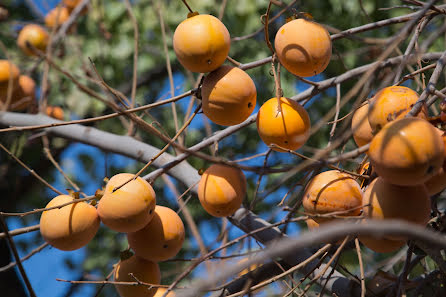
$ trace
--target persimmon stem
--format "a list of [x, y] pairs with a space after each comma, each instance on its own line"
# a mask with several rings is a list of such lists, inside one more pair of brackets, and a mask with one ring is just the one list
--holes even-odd
[[193, 11], [189, 5], [188, 4], [186, 0], [182, 0], [182, 1], [189, 11], [191, 13], [193, 13]]

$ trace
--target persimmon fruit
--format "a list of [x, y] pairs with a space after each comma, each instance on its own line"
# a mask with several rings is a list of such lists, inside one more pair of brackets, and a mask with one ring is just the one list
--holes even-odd
[[[362, 204], [362, 192], [360, 186], [351, 175], [335, 170], [329, 170], [321, 173], [312, 178], [306, 187], [305, 190], [302, 203], [305, 211], [311, 214], [325, 214], [340, 211], [345, 211], [341, 216], [355, 216], [359, 215], [361, 211], [360, 207]], [[327, 218], [319, 218], [315, 217], [314, 219], [318, 224], [331, 220]]]
[[57, 7], [51, 10], [45, 17], [45, 25], [49, 28], [59, 27], [60, 26], [68, 20], [70, 15], [70, 12], [68, 8], [63, 6], [57, 6]]
[[[61, 207], [49, 210], [43, 212], [40, 219], [40, 232], [46, 242], [58, 249], [65, 251], [69, 251], [78, 249], [86, 245], [96, 234], [100, 225], [100, 221], [95, 207], [85, 202], [78, 202]], [[49, 208], [57, 206], [73, 201], [73, 197], [66, 195], [59, 195], [51, 200], [45, 207]]]
[[372, 138], [373, 138], [372, 129], [369, 123], [368, 116], [369, 105], [370, 104], [366, 103], [356, 110], [353, 115], [351, 128], [353, 133], [354, 140], [358, 147], [363, 146], [371, 142]]
[[230, 35], [224, 24], [217, 18], [211, 15], [202, 14], [190, 17], [180, 23], [174, 32], [173, 41], [173, 45], [178, 61], [187, 69], [193, 72], [207, 73], [215, 70], [223, 64], [227, 57], [230, 47]]
[[11, 110], [21, 110], [25, 109], [33, 103], [35, 103], [36, 98], [35, 97], [35, 92], [36, 84], [34, 80], [30, 77], [25, 75], [20, 75], [18, 81], [18, 85], [17, 89], [13, 92], [13, 101], [11, 105]]
[[242, 202], [246, 195], [247, 188], [246, 179], [243, 171], [237, 168], [220, 164], [212, 164], [202, 175], [198, 187], [198, 196], [201, 204], [207, 213], [216, 217], [225, 217], [231, 215], [241, 206]]
[[[265, 144], [269, 146], [272, 144], [291, 150], [296, 150], [299, 148], [308, 140], [311, 126], [309, 115], [303, 106], [292, 100], [284, 97], [280, 98], [280, 108], [279, 105], [279, 100], [275, 97], [270, 99], [261, 106], [257, 116], [257, 129], [260, 137]], [[277, 147], [272, 147], [273, 150], [280, 151], [284, 151]]]
[[281, 27], [276, 34], [274, 43], [277, 56], [280, 62], [288, 71], [297, 76], [306, 77], [316, 75], [324, 71], [329, 64], [332, 52], [332, 43], [328, 31], [321, 25], [312, 21], [301, 18], [288, 22]]
[[[152, 186], [146, 181], [140, 177], [133, 179], [135, 175], [128, 173], [121, 173], [112, 177], [108, 182], [105, 188], [104, 193], [98, 204], [98, 213], [103, 223], [113, 230], [120, 232], [134, 232], [143, 228], [150, 222], [155, 213], [156, 196]], [[132, 180], [120, 188], [113, 192], [113, 190], [131, 179]]]
[[64, 112], [62, 108], [58, 106], [47, 106], [46, 109], [46, 114], [51, 117], [60, 120], [64, 120]]
[[[158, 288], [154, 296], [152, 297], [163, 297], [167, 290], [168, 289], [162, 288]], [[164, 297], [176, 297], [176, 295], [173, 291], [169, 291], [169, 293]]]
[[183, 223], [181, 219], [176, 212], [169, 208], [157, 205], [154, 211], [153, 219], [143, 228], [135, 232], [131, 232], [127, 234], [129, 245], [134, 251], [136, 255], [145, 259], [156, 262], [168, 260], [178, 254], [181, 248], [185, 238], [185, 231]]
[[376, 252], [381, 253], [389, 253], [395, 251], [399, 249], [406, 244], [406, 240], [395, 240], [384, 238], [379, 238], [363, 236], [359, 236], [358, 238], [361, 242], [364, 245], [368, 248]]
[[446, 189], [446, 162], [445, 162], [438, 172], [430, 178], [424, 183], [429, 194], [430, 195], [434, 195], [439, 193]]
[[29, 24], [24, 26], [20, 32], [17, 39], [17, 44], [22, 51], [28, 56], [32, 56], [36, 55], [28, 45], [29, 44], [36, 48], [38, 50], [45, 52], [47, 46], [49, 41], [49, 35], [46, 29], [39, 25], [33, 24]]
[[[373, 132], [375, 134], [387, 124], [392, 121], [403, 118], [411, 109], [417, 101], [419, 97], [417, 93], [411, 89], [403, 86], [391, 86], [383, 89], [376, 93], [374, 97], [370, 99], [368, 115], [369, 122]], [[427, 118], [427, 110], [425, 105], [418, 115], [418, 117], [425, 119]]]
[[202, 97], [202, 103], [203, 113], [213, 122], [220, 125], [229, 126], [238, 124], [246, 120], [253, 111], [256, 104], [257, 93], [255, 85], [250, 76], [244, 71], [239, 68], [225, 65], [220, 67], [206, 76], [203, 82], [201, 91]]
[[0, 101], [6, 101], [7, 96], [8, 92], [10, 78], [12, 81], [12, 87], [14, 91], [17, 88], [20, 71], [18, 67], [12, 62], [10, 60], [0, 59]]
[[[114, 281], [119, 282], [135, 282], [135, 278], [131, 277], [130, 273], [139, 280], [146, 283], [156, 285], [160, 284], [161, 276], [159, 265], [156, 263], [139, 257], [134, 255], [127, 259], [119, 262], [116, 266], [114, 272]], [[150, 288], [143, 285], [139, 286], [121, 285], [115, 284], [115, 287], [121, 297], [154, 297], [158, 288]]]
[[385, 126], [372, 140], [368, 153], [372, 164], [377, 174], [387, 181], [393, 184], [407, 186], [423, 183], [437, 172], [443, 164], [444, 158], [444, 147], [443, 140], [433, 126], [428, 122], [422, 119], [416, 118], [404, 118], [392, 122]]

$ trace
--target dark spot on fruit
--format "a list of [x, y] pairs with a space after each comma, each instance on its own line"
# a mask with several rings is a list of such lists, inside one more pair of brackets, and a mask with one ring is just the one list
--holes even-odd
[[168, 246], [169, 245], [165, 244], [164, 243], [163, 248], [168, 248]]
[[153, 209], [152, 208], [149, 212], [151, 215], [153, 213]]
[[207, 62], [209, 65], [213, 63], [212, 62], [209, 58], [209, 60], [207, 60]]
[[434, 170], [434, 166], [430, 165], [428, 168], [426, 173], [429, 175], [431, 175], [432, 174]]
[[288, 144], [288, 141], [286, 140], [283, 142], [286, 144]]
[[248, 104], [248, 108], [251, 108], [252, 107], [252, 103], [250, 101]]

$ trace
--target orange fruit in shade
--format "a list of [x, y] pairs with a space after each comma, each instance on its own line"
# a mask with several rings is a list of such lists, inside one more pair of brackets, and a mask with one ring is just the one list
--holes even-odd
[[217, 18], [211, 15], [196, 15], [188, 18], [180, 23], [174, 32], [173, 41], [173, 45], [178, 61], [187, 69], [193, 72], [199, 72], [204, 73], [212, 71], [221, 66], [226, 59], [230, 48], [230, 35], [224, 24]]
[[[279, 108], [279, 100], [275, 97], [270, 99], [261, 106], [257, 116], [257, 129], [260, 137], [266, 145], [276, 144], [281, 147], [292, 150], [296, 150], [302, 146], [308, 140], [311, 125], [309, 115], [303, 106], [292, 100], [284, 97], [280, 98], [280, 102], [281, 112]], [[278, 151], [282, 151], [281, 149], [274, 147], [271, 149]]]
[[104, 193], [98, 204], [98, 213], [103, 223], [113, 230], [120, 232], [133, 232], [141, 229], [149, 223], [154, 215], [156, 200], [155, 192], [150, 184], [145, 180], [140, 177], [138, 177], [113, 192], [113, 189], [120, 186], [129, 180], [134, 178], [135, 175], [128, 173], [121, 173], [112, 177], [108, 182], [105, 188]]
[[35, 89], [36, 85], [34, 81], [30, 76], [20, 75], [18, 82], [18, 88], [14, 91], [13, 96], [13, 101], [11, 105], [11, 110], [21, 110], [25, 109], [33, 103], [35, 103]]
[[313, 219], [310, 218], [306, 220], [305, 221], [309, 230], [311, 230], [315, 229], [319, 227], [319, 223], [318, 223]]
[[[424, 185], [406, 186], [400, 186], [389, 183], [379, 176], [369, 185], [364, 193], [363, 200], [363, 213], [365, 218], [382, 220], [389, 219], [398, 219], [422, 225], [426, 225], [430, 218], [431, 207], [429, 195]], [[392, 239], [402, 239], [400, 238], [389, 238]]]
[[[42, 212], [40, 220], [40, 232], [45, 240], [47, 242], [55, 248], [66, 251], [76, 250], [86, 245], [95, 235], [100, 225], [100, 221], [95, 207], [85, 202], [79, 202]], [[51, 200], [45, 207], [48, 208], [58, 206], [73, 201], [73, 197], [66, 195], [59, 195]]]
[[[302, 203], [305, 211], [311, 214], [324, 214], [339, 211], [347, 211], [347, 212], [339, 215], [346, 216], [358, 216], [361, 211], [360, 207], [362, 204], [362, 192], [360, 186], [351, 175], [335, 170], [329, 170], [321, 173], [312, 178], [306, 187], [305, 190]], [[318, 224], [332, 219], [327, 218], [313, 218]]]
[[8, 60], [0, 59], [0, 101], [5, 102], [7, 97], [10, 77], [12, 81], [12, 86], [13, 90], [17, 88], [18, 84], [18, 79], [20, 74], [20, 70], [19, 69], [15, 64]]
[[443, 164], [444, 158], [444, 147], [443, 140], [433, 126], [427, 121], [417, 118], [403, 118], [388, 124], [376, 135], [371, 142], [368, 155], [377, 174], [387, 181], [393, 184], [407, 186], [423, 183], [437, 172]]
[[47, 46], [49, 41], [49, 35], [45, 28], [41, 26], [34, 24], [30, 24], [23, 27], [18, 36], [17, 44], [24, 53], [29, 56], [36, 55], [28, 45], [28, 43], [30, 44], [38, 50], [45, 52]]
[[[158, 264], [133, 255], [133, 256], [126, 260], [119, 262], [116, 266], [114, 272], [114, 281], [119, 282], [135, 282], [136, 280], [129, 274], [131, 273], [139, 280], [145, 283], [158, 285], [160, 284], [161, 276], [160, 270]], [[150, 297], [155, 296], [158, 288], [150, 288], [144, 285], [133, 286], [129, 285], [114, 285], [121, 297]]]
[[63, 0], [64, 5], [68, 8], [72, 10], [73, 9], [79, 4], [80, 4], [81, 0]]
[[[391, 86], [381, 90], [370, 100], [368, 116], [370, 125], [374, 133], [376, 133], [388, 123], [397, 119], [404, 118], [406, 114], [410, 111], [413, 106], [417, 101], [419, 97], [417, 93], [411, 89], [403, 86]], [[425, 105], [417, 116], [426, 120], [428, 113]]]
[[129, 233], [127, 234], [129, 245], [134, 251], [137, 256], [144, 258], [148, 260], [157, 262], [167, 260], [177, 255], [181, 248], [185, 238], [185, 231], [183, 223], [181, 219], [176, 212], [169, 208], [157, 205], [155, 209], [153, 217], [149, 223], [145, 227], [138, 231]]
[[202, 103], [203, 113], [213, 122], [220, 125], [229, 126], [238, 124], [246, 120], [253, 111], [256, 104], [257, 93], [255, 85], [250, 76], [244, 71], [236, 67], [226, 66], [221, 66], [216, 70], [207, 75], [203, 81], [201, 93], [202, 95]]
[[64, 23], [69, 19], [70, 13], [67, 7], [58, 6], [50, 11], [45, 17], [45, 25], [50, 28], [57, 27], [58, 27]]
[[[160, 297], [164, 296], [164, 295], [167, 290], [166, 288], [158, 288], [154, 296], [155, 297]], [[169, 291], [169, 293], [164, 297], [176, 297], [176, 295], [173, 291]]]
[[64, 112], [62, 108], [57, 106], [47, 106], [46, 109], [46, 114], [49, 116], [62, 121], [63, 119], [64, 121]]
[[246, 179], [243, 171], [237, 168], [220, 164], [212, 164], [202, 175], [198, 187], [198, 196], [201, 204], [205, 211], [211, 215], [217, 217], [225, 217], [233, 214], [241, 206], [242, 202], [246, 195], [247, 187]]
[[434, 195], [439, 193], [446, 189], [446, 161], [436, 174], [427, 180], [424, 184], [429, 194], [430, 195]]
[[358, 147], [363, 146], [367, 144], [372, 140], [373, 136], [371, 127], [369, 123], [367, 114], [368, 114], [369, 105], [370, 104], [366, 103], [356, 110], [352, 118], [352, 123], [351, 127], [353, 134], [354, 140]]
[[303, 19], [295, 19], [283, 25], [276, 34], [274, 43], [276, 52], [281, 64], [290, 72], [295, 75], [303, 77], [307, 77], [319, 74], [327, 67], [330, 61], [332, 50], [332, 43], [328, 31], [321, 25], [315, 22]]
[[380, 238], [368, 237], [360, 236], [358, 237], [362, 244], [363, 244], [368, 248], [376, 252], [381, 253], [389, 253], [395, 251], [399, 249], [406, 244], [406, 240], [393, 240], [384, 238]]

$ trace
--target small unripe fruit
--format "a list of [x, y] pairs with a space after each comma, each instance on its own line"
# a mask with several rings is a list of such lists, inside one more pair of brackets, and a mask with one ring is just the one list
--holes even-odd
[[[46, 242], [58, 249], [66, 251], [76, 250], [86, 245], [95, 235], [100, 225], [100, 221], [95, 207], [84, 202], [79, 202], [42, 212], [40, 223], [40, 231]], [[72, 201], [73, 197], [66, 195], [61, 195], [52, 199], [45, 207], [49, 208], [64, 204]]]
[[202, 174], [198, 187], [198, 196], [201, 204], [206, 211], [211, 215], [217, 217], [225, 217], [233, 214], [241, 205], [243, 200], [246, 195], [246, 177], [240, 169], [220, 164], [213, 164]]
[[195, 15], [181, 22], [176, 29], [173, 38], [173, 45], [178, 61], [187, 69], [193, 72], [199, 72], [203, 73], [210, 72], [221, 66], [226, 59], [230, 48], [230, 35], [224, 24], [217, 18], [211, 15]]
[[329, 33], [323, 26], [315, 22], [303, 19], [295, 19], [283, 25], [278, 31], [275, 38], [275, 46], [276, 52], [281, 64], [290, 72], [297, 76], [306, 77], [316, 75], [324, 71], [330, 61], [332, 50], [332, 45]]
[[367, 144], [372, 140], [373, 136], [371, 127], [369, 123], [367, 113], [368, 115], [369, 104], [367, 103], [362, 106], [356, 110], [353, 116], [352, 121], [352, 126], [353, 136], [354, 140], [358, 147], [363, 146]]
[[238, 68], [229, 66], [223, 66], [207, 75], [203, 82], [201, 94], [202, 94], [202, 103], [203, 113], [213, 122], [220, 125], [229, 126], [238, 124], [246, 120], [255, 108], [257, 94], [255, 84], [247, 73]]
[[[302, 204], [306, 212], [313, 214], [325, 214], [340, 211], [347, 211], [339, 215], [343, 216], [355, 216], [359, 215], [361, 211], [360, 207], [362, 204], [362, 192], [360, 187], [353, 177], [348, 174], [335, 170], [329, 170], [321, 173], [315, 176], [307, 185], [304, 192]], [[325, 218], [313, 218], [317, 223], [321, 223], [331, 219]]]
[[[122, 173], [114, 176], [109, 180], [105, 188], [103, 196], [99, 202], [98, 207], [98, 212], [102, 222], [110, 228], [119, 232], [134, 232], [141, 229], [150, 222], [154, 214], [156, 199], [155, 192], [149, 183], [140, 177], [138, 177], [134, 180], [135, 175], [127, 173]], [[131, 181], [113, 192], [113, 190], [129, 180]]]
[[[257, 129], [260, 137], [266, 145], [274, 144], [287, 149], [296, 150], [302, 146], [309, 138], [311, 125], [308, 113], [302, 105], [290, 99], [282, 97], [280, 100], [280, 109], [279, 106], [279, 100], [275, 97], [270, 99], [261, 106], [257, 116]], [[272, 147], [273, 150], [282, 151], [280, 148]]]
[[19, 47], [25, 54], [29, 56], [36, 55], [33, 51], [28, 45], [28, 43], [34, 47], [42, 52], [45, 52], [47, 46], [49, 41], [49, 35], [47, 31], [42, 27], [38, 25], [30, 24], [23, 27], [18, 36], [17, 43]]
[[177, 213], [169, 208], [161, 206], [156, 206], [153, 217], [149, 223], [142, 229], [136, 232], [132, 232], [127, 234], [129, 245], [134, 251], [136, 255], [148, 260], [157, 262], [167, 260], [177, 255], [181, 248], [185, 238], [185, 231], [183, 223]]
[[[120, 262], [116, 265], [114, 273], [114, 281], [119, 282], [136, 282], [135, 278], [145, 283], [158, 285], [160, 284], [161, 276], [158, 264], [133, 255], [133, 256], [126, 260]], [[133, 286], [127, 285], [114, 285], [121, 297], [154, 297], [157, 291], [157, 288], [150, 288], [144, 285]], [[130, 273], [134, 275], [134, 279], [130, 274]]]
[[443, 164], [444, 158], [444, 147], [442, 139], [434, 127], [427, 121], [417, 118], [404, 118], [388, 124], [373, 138], [368, 153], [372, 164], [377, 174], [388, 182], [398, 185], [407, 186], [419, 184], [423, 183], [437, 172]]

